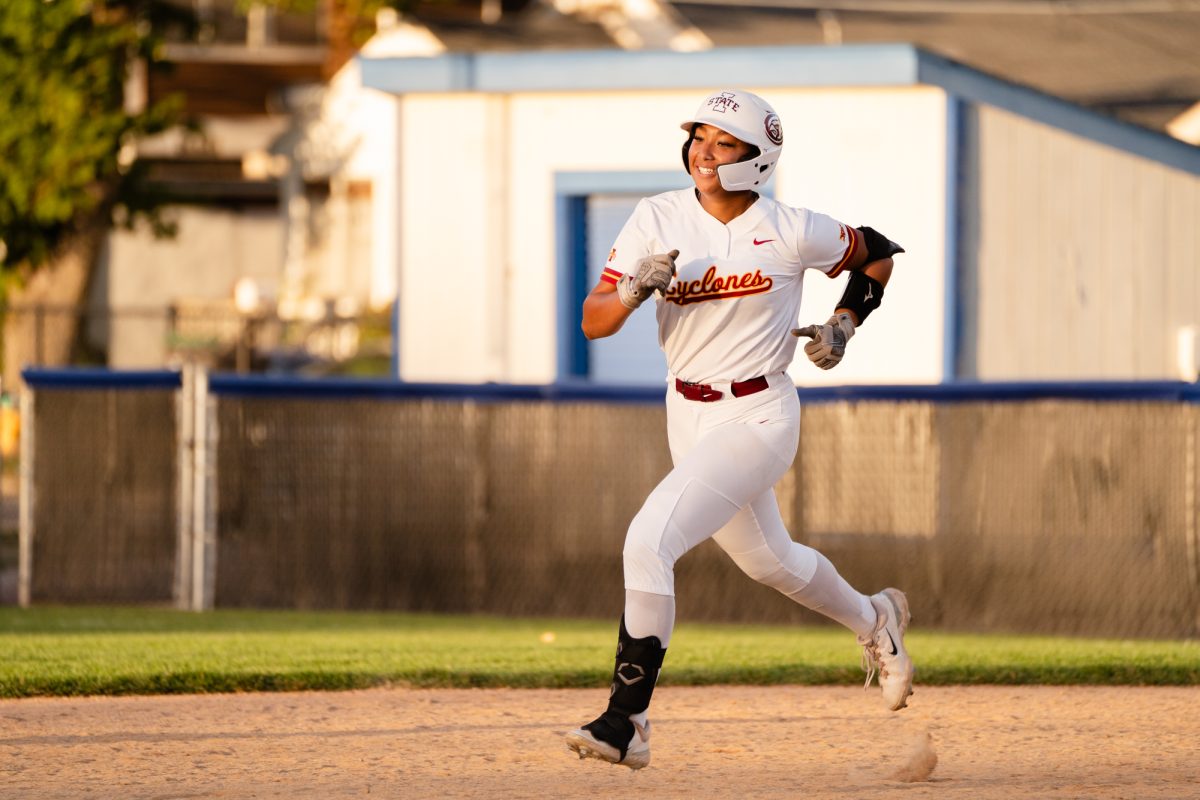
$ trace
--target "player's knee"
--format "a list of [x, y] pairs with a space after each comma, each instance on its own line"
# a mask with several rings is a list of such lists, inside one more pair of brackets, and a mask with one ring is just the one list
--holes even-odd
[[769, 584], [771, 580], [780, 570], [778, 563], [770, 565], [755, 561], [748, 563], [739, 563], [738, 565], [748, 577], [758, 582]]
[[644, 542], [631, 537], [627, 539], [622, 554], [624, 563], [638, 565], [645, 569], [673, 569], [673, 563], [656, 548], [649, 546]]
[[656, 492], [651, 495], [632, 521], [628, 529], [622, 554], [623, 558], [626, 588], [662, 594], [673, 594], [673, 575], [674, 565], [680, 553], [675, 541], [674, 528], [670, 514], [671, 504]]
[[657, 594], [674, 595], [674, 561], [640, 538], [629, 536], [622, 553], [625, 588]]
[[785, 563], [772, 552], [769, 547], [763, 546], [752, 551], [736, 555], [732, 557], [736, 564], [746, 575], [754, 580], [786, 594], [803, 589], [807, 582], [792, 565]]
[[749, 551], [729, 555], [735, 564], [749, 577], [763, 583], [781, 568], [780, 560], [764, 545]]
[[787, 574], [777, 559], [753, 558], [755, 559], [738, 560], [738, 565], [747, 576], [756, 581], [778, 589], [777, 585]]

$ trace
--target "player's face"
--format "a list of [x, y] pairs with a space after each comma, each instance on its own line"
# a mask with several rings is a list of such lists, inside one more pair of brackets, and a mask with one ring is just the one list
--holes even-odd
[[723, 192], [716, 170], [717, 166], [739, 162], [751, 152], [751, 146], [730, 134], [710, 125], [701, 124], [696, 127], [688, 153], [690, 172], [697, 187], [702, 193]]

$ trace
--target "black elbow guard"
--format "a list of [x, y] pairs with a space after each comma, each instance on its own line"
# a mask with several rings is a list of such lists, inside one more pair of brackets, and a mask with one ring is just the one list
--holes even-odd
[[860, 327], [871, 312], [880, 306], [884, 290], [883, 284], [877, 280], [861, 272], [855, 271], [850, 273], [846, 289], [836, 308], [843, 308], [853, 311], [858, 319]]
[[867, 248], [867, 259], [868, 263], [889, 257], [895, 254], [906, 252], [902, 247], [874, 229], [867, 226], [860, 226], [856, 229], [861, 232], [865, 244]]

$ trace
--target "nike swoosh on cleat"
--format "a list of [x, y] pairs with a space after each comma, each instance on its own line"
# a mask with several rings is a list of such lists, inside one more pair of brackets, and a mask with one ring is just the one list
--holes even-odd
[[890, 655], [897, 655], [897, 649], [893, 640], [889, 632], [888, 632], [890, 648]]
[[775, 241], [774, 239], [759, 240], [755, 238], [752, 243], [756, 246]]

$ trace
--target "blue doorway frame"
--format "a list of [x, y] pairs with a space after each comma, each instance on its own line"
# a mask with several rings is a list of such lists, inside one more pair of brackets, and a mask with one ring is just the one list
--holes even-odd
[[587, 260], [588, 241], [587, 222], [588, 197], [599, 194], [643, 194], [647, 196], [691, 186], [691, 178], [681, 169], [672, 171], [570, 172], [555, 172], [557, 315], [557, 373], [559, 380], [586, 380], [590, 373], [588, 341], [580, 328], [582, 303], [591, 289], [588, 279]]

